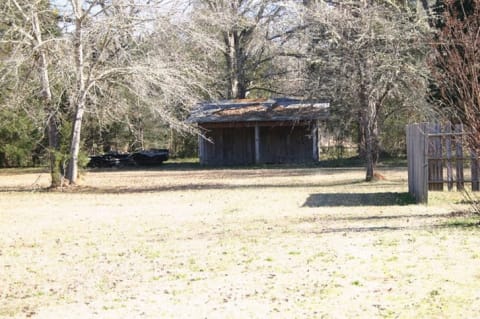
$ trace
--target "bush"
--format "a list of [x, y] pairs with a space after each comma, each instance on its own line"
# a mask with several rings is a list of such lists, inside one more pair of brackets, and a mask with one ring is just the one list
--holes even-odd
[[14, 111], [4, 109], [0, 111], [0, 140], [2, 141], [0, 144], [0, 167], [18, 167], [33, 166], [38, 161], [34, 160], [41, 156], [41, 148], [37, 147], [41, 139], [41, 132], [25, 114], [12, 112]]

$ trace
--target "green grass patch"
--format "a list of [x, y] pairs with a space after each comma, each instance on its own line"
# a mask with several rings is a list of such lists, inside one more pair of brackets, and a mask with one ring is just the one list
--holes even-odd
[[470, 217], [464, 217], [451, 219], [444, 223], [444, 226], [448, 227], [457, 228], [479, 228], [480, 230], [480, 216], [474, 216]]
[[27, 174], [37, 174], [48, 173], [48, 167], [28, 167], [24, 168], [0, 168], [0, 176], [18, 175]]

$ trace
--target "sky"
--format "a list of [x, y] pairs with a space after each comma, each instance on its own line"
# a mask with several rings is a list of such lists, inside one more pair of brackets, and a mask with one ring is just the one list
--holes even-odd
[[[143, 16], [147, 18], [149, 14], [154, 14], [153, 8], [154, 9], [163, 14], [168, 16], [174, 20], [180, 21], [186, 17], [190, 1], [188, 0], [134, 0], [140, 6], [144, 5]], [[51, 6], [56, 9], [61, 16], [68, 17], [72, 15], [72, 9], [71, 0], [50, 0]], [[67, 33], [73, 30], [73, 25], [70, 23], [59, 22], [59, 26]], [[98, 9], [93, 8], [92, 13], [98, 12], [100, 8], [98, 5]], [[85, 4], [85, 9], [90, 5], [84, 0], [81, 1]], [[113, 2], [119, 0], [110, 0]]]

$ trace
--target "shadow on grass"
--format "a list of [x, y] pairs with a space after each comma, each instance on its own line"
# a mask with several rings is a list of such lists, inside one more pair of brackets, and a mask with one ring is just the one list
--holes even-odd
[[[162, 185], [135, 187], [136, 186], [106, 187], [82, 186], [70, 188], [66, 188], [64, 191], [70, 191], [80, 193], [105, 194], [125, 194], [146, 193], [159, 192], [182, 191], [188, 191], [231, 190], [260, 190], [270, 188], [288, 188], [292, 189], [301, 188], [308, 188], [319, 187], [318, 183], [277, 184], [275, 183], [241, 184], [215, 183], [192, 183], [190, 184], [168, 185]], [[323, 187], [348, 186], [356, 182], [348, 181], [338, 182], [327, 183], [320, 185]]]
[[331, 193], [311, 194], [303, 205], [303, 207], [324, 207], [347, 206], [403, 206], [412, 204], [416, 204], [414, 200], [408, 193], [388, 192], [381, 192], [379, 193]]
[[[316, 216], [312, 218], [303, 218], [298, 221], [300, 223], [321, 223], [318, 225], [329, 225], [331, 221], [364, 222], [385, 220], [385, 224], [368, 226], [364, 225], [357, 226], [335, 227], [328, 227], [308, 230], [307, 232], [316, 234], [353, 233], [380, 232], [403, 231], [420, 231], [422, 230], [429, 231], [445, 229], [454, 229], [480, 231], [480, 216], [475, 215], [467, 211], [460, 211], [444, 214], [412, 214], [390, 215], [383, 216], [378, 215], [342, 217], [337, 218], [330, 216]], [[388, 222], [397, 219], [405, 219], [405, 223], [401, 225], [389, 225]], [[425, 220], [420, 225], [414, 220]]]
[[380, 226], [350, 227], [330, 228], [326, 228], [315, 230], [310, 230], [306, 233], [318, 234], [353, 233], [382, 232], [403, 231], [419, 231], [423, 230], [430, 231], [436, 230], [456, 228], [464, 230], [471, 230], [480, 231], [480, 225], [477, 220], [477, 222], [473, 224], [468, 223], [466, 224], [461, 223], [457, 225], [452, 225], [447, 222], [428, 225], [410, 226]]
[[210, 171], [226, 170], [237, 171], [252, 171], [260, 169], [268, 171], [269, 170], [293, 170], [304, 169], [327, 168], [359, 169], [360, 167], [349, 165], [342, 166], [334, 165], [326, 165], [322, 162], [308, 163], [288, 163], [270, 164], [230, 165], [203, 165], [198, 162], [165, 162], [158, 165], [130, 166], [126, 166], [106, 168], [88, 168], [87, 170], [98, 172], [132, 171], [201, 171], [205, 170]]
[[434, 225], [432, 226], [381, 226], [359, 227], [350, 227], [330, 228], [326, 228], [315, 230], [308, 231], [308, 233], [319, 234], [324, 234], [345, 233], [356, 233], [379, 232], [384, 232], [414, 230], [421, 230], [430, 228], [431, 229], [438, 227]]
[[348, 222], [369, 221], [394, 221], [398, 219], [421, 219], [450, 218], [455, 216], [450, 214], [444, 215], [446, 214], [400, 214], [396, 215], [379, 215], [357, 216], [340, 217], [334, 216], [317, 217], [319, 216], [309, 217], [300, 219], [300, 222], [310, 222], [333, 221], [344, 221]]
[[195, 183], [172, 185], [136, 186], [125, 185], [112, 187], [92, 186], [66, 186], [62, 188], [52, 189], [45, 187], [38, 188], [24, 187], [0, 187], [0, 193], [19, 192], [65, 192], [90, 194], [127, 194], [148, 193], [159, 192], [182, 191], [187, 191], [230, 190], [251, 190], [273, 188], [288, 188], [292, 189], [303, 188], [328, 187], [347, 186], [364, 182], [347, 180], [342, 182], [316, 183], [296, 183], [292, 184], [278, 183], [233, 184], [225, 183]]

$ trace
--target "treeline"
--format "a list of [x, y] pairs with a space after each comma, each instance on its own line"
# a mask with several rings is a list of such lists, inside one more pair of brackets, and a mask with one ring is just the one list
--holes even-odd
[[381, 152], [400, 154], [405, 150], [404, 124], [415, 121], [448, 119], [463, 122], [480, 131], [480, 122], [477, 123], [479, 99], [479, 0], [457, 1], [345, 1], [205, 0], [183, 1], [145, 0], [70, 0], [61, 2], [45, 0], [4, 0], [0, 7], [0, 167], [49, 164], [53, 187], [57, 186], [63, 174], [72, 184], [76, 182], [79, 166], [85, 164], [86, 155], [111, 151], [132, 151], [147, 148], [170, 148], [172, 156], [195, 156], [198, 131], [185, 122], [190, 107], [203, 100], [252, 97], [293, 96], [309, 99], [329, 99], [331, 103], [331, 119], [327, 123], [330, 135], [340, 143], [344, 140], [354, 141], [366, 165], [366, 179], [371, 180]]

